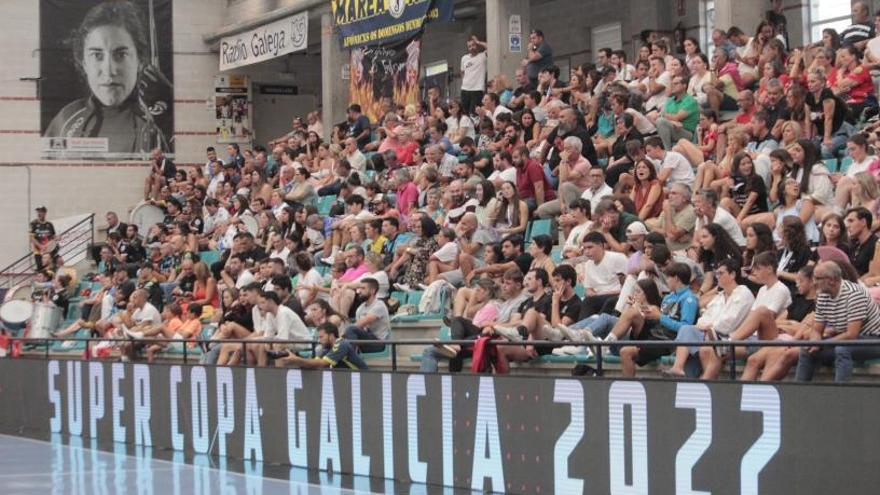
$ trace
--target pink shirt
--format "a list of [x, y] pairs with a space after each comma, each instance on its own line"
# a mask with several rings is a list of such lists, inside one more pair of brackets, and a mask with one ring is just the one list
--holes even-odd
[[368, 273], [368, 269], [367, 264], [363, 263], [356, 267], [352, 268], [348, 268], [340, 278], [339, 280], [342, 282], [352, 282], [357, 280], [365, 274]]
[[579, 158], [573, 167], [570, 164], [570, 171], [580, 173], [580, 178], [572, 181], [579, 189], [586, 189], [590, 184], [589, 171], [590, 173], [591, 166], [590, 162], [584, 157], [579, 155]]
[[411, 182], [407, 182], [402, 188], [398, 187], [396, 195], [396, 208], [404, 218], [408, 218], [412, 206], [418, 202], [419, 192], [416, 186]]

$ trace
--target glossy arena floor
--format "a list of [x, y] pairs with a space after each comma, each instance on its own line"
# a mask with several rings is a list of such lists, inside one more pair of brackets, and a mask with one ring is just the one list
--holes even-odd
[[[253, 471], [237, 472], [220, 466], [208, 459], [185, 462], [181, 459], [163, 460], [144, 455], [129, 455], [125, 445], [117, 445], [117, 453], [84, 447], [78, 439], [67, 445], [57, 438], [52, 442], [12, 436], [0, 435], [0, 494], [9, 495], [52, 494], [111, 494], [166, 495], [189, 494], [206, 495], [225, 494], [272, 495], [277, 494], [315, 495], [322, 494], [361, 495], [375, 493], [369, 490], [370, 482], [383, 484], [382, 480], [354, 480], [354, 484], [366, 484], [367, 490], [340, 488], [344, 482], [338, 475], [335, 481], [326, 474], [276, 468], [277, 474], [288, 473], [285, 479], [264, 476]], [[420, 486], [411, 493], [427, 493], [435, 491], [428, 487]], [[390, 491], [383, 489], [383, 493], [407, 493], [398, 491], [398, 487], [389, 484]], [[310, 484], [309, 477], [317, 478]], [[353, 481], [349, 478], [349, 487]]]

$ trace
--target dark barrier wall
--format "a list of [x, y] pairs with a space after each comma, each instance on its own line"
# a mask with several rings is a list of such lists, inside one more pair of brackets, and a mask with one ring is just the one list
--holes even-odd
[[827, 385], [771, 385], [614, 380], [330, 372], [277, 369], [227, 368], [64, 361], [0, 360], [0, 426], [4, 431], [58, 433], [186, 451], [187, 455], [201, 453], [394, 479], [518, 493], [755, 493], [778, 494], [877, 493], [880, 486], [880, 395], [875, 387]]

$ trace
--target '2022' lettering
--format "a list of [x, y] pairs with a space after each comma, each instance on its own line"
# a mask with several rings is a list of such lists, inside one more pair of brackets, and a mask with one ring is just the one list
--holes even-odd
[[[649, 471], [647, 431], [647, 402], [645, 388], [640, 382], [612, 382], [608, 399], [609, 423], [609, 476], [611, 493], [649, 494]], [[758, 494], [759, 474], [777, 452], [781, 444], [780, 396], [773, 386], [743, 385], [740, 408], [744, 411], [762, 413], [763, 431], [742, 458], [740, 469], [740, 494]], [[676, 387], [675, 407], [682, 409], [693, 409], [695, 413], [695, 429], [679, 449], [675, 458], [675, 494], [708, 495], [709, 492], [694, 490], [692, 486], [693, 468], [712, 443], [712, 400], [709, 387], [701, 383], [679, 383]], [[554, 451], [554, 480], [557, 493], [590, 493], [585, 488], [585, 480], [571, 477], [568, 469], [570, 456], [585, 434], [584, 394], [581, 382], [573, 380], [557, 380], [554, 389], [554, 402], [570, 404], [570, 422], [557, 440]], [[624, 410], [627, 405], [630, 409], [630, 461], [628, 466], [626, 456], [625, 419]], [[627, 483], [626, 476], [627, 467], [631, 469], [631, 480]]]

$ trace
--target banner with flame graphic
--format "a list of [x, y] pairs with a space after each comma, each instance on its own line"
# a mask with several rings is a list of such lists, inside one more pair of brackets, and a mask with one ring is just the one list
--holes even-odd
[[393, 110], [394, 106], [414, 104], [418, 101], [419, 91], [419, 82], [420, 36], [406, 42], [388, 46], [356, 48], [351, 50], [350, 76], [350, 102], [359, 104], [362, 108], [363, 114], [367, 115], [372, 122], [379, 122], [385, 113]]

